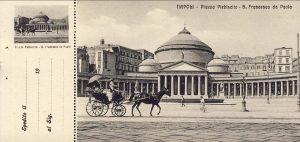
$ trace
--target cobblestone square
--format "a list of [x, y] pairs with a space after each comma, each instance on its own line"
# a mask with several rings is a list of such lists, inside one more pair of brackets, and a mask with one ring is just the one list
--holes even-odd
[[[224, 105], [206, 105], [208, 111], [204, 113], [199, 110], [200, 104], [186, 104], [186, 107], [181, 107], [181, 105], [176, 103], [161, 103], [162, 111], [160, 116], [149, 117], [150, 106], [142, 104], [140, 108], [142, 113], [142, 117], [136, 116], [131, 118], [131, 105], [125, 105], [127, 111], [125, 117], [113, 117], [109, 112], [103, 117], [91, 117], [86, 114], [85, 109], [85, 105], [87, 102], [87, 98], [79, 98], [77, 103], [78, 105], [78, 140], [83, 142], [108, 141], [152, 141], [177, 141], [225, 141], [251, 141], [255, 142], [260, 141], [268, 141], [272, 142], [277, 141], [284, 141], [293, 142], [300, 141], [300, 115], [295, 104], [296, 98], [271, 98], [271, 104], [267, 104], [265, 99], [251, 98], [247, 99], [249, 112], [241, 112], [241, 99], [226, 99]], [[153, 114], [156, 114], [157, 109], [154, 109]], [[137, 115], [136, 109], [134, 114]]]

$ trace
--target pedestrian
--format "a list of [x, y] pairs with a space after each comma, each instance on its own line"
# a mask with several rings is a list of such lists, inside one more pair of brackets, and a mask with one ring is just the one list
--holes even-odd
[[206, 112], [205, 104], [205, 100], [204, 100], [203, 96], [200, 96], [200, 101], [201, 105], [200, 110], [204, 112]]
[[182, 95], [181, 98], [182, 96], [181, 101], [181, 107], [185, 107], [184, 101], [185, 101], [184, 97]]

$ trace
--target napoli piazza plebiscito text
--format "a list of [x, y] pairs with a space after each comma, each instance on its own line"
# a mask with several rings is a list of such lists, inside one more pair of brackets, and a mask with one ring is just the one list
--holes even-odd
[[253, 57], [240, 57], [237, 55], [223, 55], [219, 56], [215, 55], [213, 49], [193, 35], [185, 26], [180, 32], [158, 47], [154, 54], [144, 49], [135, 50], [120, 45], [106, 44], [102, 38], [100, 44], [93, 47], [79, 47], [77, 55], [78, 59], [77, 67], [78, 75], [77, 89], [79, 97], [86, 96], [85, 89], [90, 77], [97, 74], [102, 76], [107, 79], [100, 82], [104, 88], [108, 88], [109, 79], [113, 78], [116, 86], [128, 96], [135, 91], [135, 83], [139, 83], [139, 91], [151, 93], [154, 93], [164, 87], [168, 88], [171, 93], [171, 97], [164, 98], [165, 100], [180, 99], [182, 95], [187, 99], [199, 99], [201, 95], [205, 98], [232, 98], [245, 96], [248, 97], [276, 97], [283, 96], [288, 97], [297, 95], [297, 87], [296, 58], [293, 58], [293, 48], [285, 47], [274, 47], [274, 51], [268, 55]]

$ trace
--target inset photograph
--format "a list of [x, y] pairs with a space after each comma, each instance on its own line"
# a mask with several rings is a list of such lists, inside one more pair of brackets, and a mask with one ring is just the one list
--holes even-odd
[[15, 32], [14, 41], [16, 43], [68, 43], [69, 39], [68, 37], [69, 31], [68, 10], [68, 6], [64, 6], [60, 5], [52, 6], [35, 5], [33, 6], [15, 6], [14, 29], [14, 34]]

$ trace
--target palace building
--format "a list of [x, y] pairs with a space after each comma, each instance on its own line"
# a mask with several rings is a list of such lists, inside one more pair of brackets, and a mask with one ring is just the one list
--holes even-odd
[[[184, 29], [157, 48], [153, 56], [149, 56], [140, 62], [133, 60], [138, 63], [138, 68], [133, 70], [120, 73], [110, 74], [105, 74], [93, 72], [88, 73], [78, 72], [78, 96], [86, 96], [84, 89], [89, 78], [97, 73], [105, 78], [113, 78], [115, 83], [123, 93], [128, 95], [134, 92], [135, 83], [139, 83], [139, 91], [151, 93], [155, 93], [165, 87], [169, 89], [171, 93], [170, 99], [182, 98], [181, 96], [191, 99], [199, 99], [201, 95], [207, 98], [215, 98], [220, 97], [220, 91], [227, 97], [240, 97], [243, 95], [250, 97], [259, 96], [261, 97], [269, 95], [274, 96], [294, 96], [297, 92], [297, 79], [295, 73], [291, 73], [292, 69], [292, 52], [291, 48], [285, 48], [281, 50], [281, 54], [277, 50], [282, 48], [276, 49], [272, 59], [267, 58], [257, 59], [260, 64], [259, 70], [264, 73], [252, 75], [246, 75], [246, 65], [248, 64], [250, 68], [254, 62], [249, 59], [240, 57], [231, 58], [222, 56], [220, 58], [216, 56], [212, 48], [193, 35], [184, 26]], [[118, 52], [112, 50], [111, 52], [116, 60], [101, 58], [101, 60], [107, 60], [111, 64], [117, 65], [121, 63], [119, 59], [124, 56]], [[141, 56], [132, 50], [125, 48], [130, 55], [134, 55]], [[103, 87], [108, 88], [108, 80], [103, 80], [101, 83]], [[85, 60], [91, 64], [100, 60], [95, 58], [91, 61]], [[94, 52], [107, 52], [107, 49], [100, 49]], [[105, 66], [104, 61], [95, 66]], [[278, 68], [282, 66], [281, 73], [271, 73], [281, 70]], [[94, 54], [90, 55], [96, 57]], [[232, 70], [236, 67], [236, 70]], [[282, 61], [280, 62], [279, 57]]]

